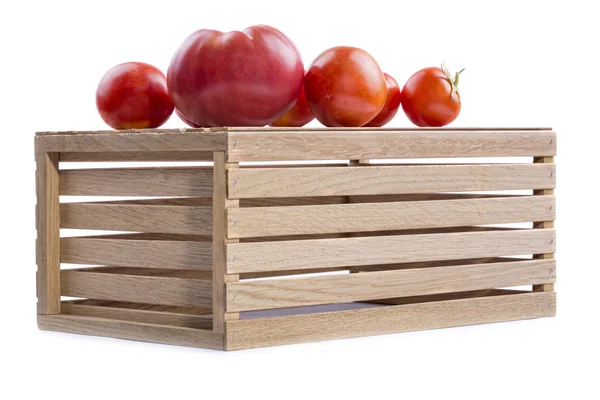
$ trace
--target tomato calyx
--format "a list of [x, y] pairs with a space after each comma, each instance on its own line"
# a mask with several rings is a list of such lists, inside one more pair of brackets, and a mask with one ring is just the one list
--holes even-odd
[[[453, 78], [448, 70], [442, 62], [441, 69], [447, 80], [451, 86], [451, 90], [450, 97], [452, 101], [456, 103], [458, 98], [460, 102], [460, 93], [458, 89], [459, 79], [460, 75], [466, 68], [461, 69], [460, 71], [456, 72], [454, 78]], [[456, 95], [456, 100], [455, 98]]]

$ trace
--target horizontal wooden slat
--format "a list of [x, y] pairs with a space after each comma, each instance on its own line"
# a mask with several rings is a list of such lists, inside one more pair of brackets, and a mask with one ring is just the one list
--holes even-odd
[[103, 131], [97, 132], [63, 132], [52, 134], [37, 134], [36, 139], [48, 152], [89, 152], [93, 153], [104, 152], [144, 152], [159, 151], [163, 152], [182, 151], [223, 151], [226, 147], [226, 133], [207, 129], [182, 131], [178, 130]]
[[457, 292], [429, 295], [413, 296], [385, 299], [371, 300], [366, 303], [394, 305], [410, 304], [430, 302], [452, 300], [469, 298], [518, 294], [529, 293], [532, 291], [526, 290], [504, 289], [488, 289], [484, 290], [479, 290], [464, 292]]
[[240, 208], [228, 210], [228, 237], [233, 238], [286, 235], [389, 230], [445, 227], [555, 220], [555, 196], [526, 196], [514, 197], [457, 200], [374, 203], [283, 207], [272, 207]]
[[228, 162], [253, 161], [362, 159], [373, 159], [455, 157], [506, 157], [529, 156], [552, 156], [556, 154], [556, 135], [554, 131], [536, 130], [453, 130], [437, 129], [421, 130], [381, 129], [373, 130], [361, 128], [337, 130], [313, 130], [301, 129], [282, 131], [257, 131], [249, 132], [230, 130], [228, 134]]
[[56, 331], [88, 335], [101, 336], [165, 344], [214, 349], [223, 349], [224, 338], [222, 334], [214, 333], [210, 330], [135, 322], [94, 317], [70, 315], [38, 315], [38, 328], [45, 330]]
[[78, 270], [94, 272], [120, 274], [127, 275], [156, 276], [180, 278], [207, 280], [212, 280], [212, 275], [210, 271], [194, 270], [179, 270], [155, 268], [123, 267], [121, 266], [102, 266], [98, 267], [90, 267], [78, 268]]
[[331, 239], [318, 239], [287, 241], [227, 244], [227, 273], [239, 273], [317, 268], [443, 260], [506, 256], [529, 254], [552, 253], [555, 249], [555, 233], [554, 229], [532, 230], [512, 230], [448, 233], [362, 237]]
[[123, 302], [106, 300], [90, 299], [79, 299], [75, 300], [69, 300], [68, 303], [75, 303], [84, 305], [116, 308], [137, 310], [156, 311], [170, 313], [181, 314], [202, 315], [207, 318], [210, 317], [212, 311], [212, 307], [188, 307], [174, 306], [150, 304], [141, 303]]
[[66, 263], [104, 265], [114, 265], [138, 267], [177, 269], [188, 269], [211, 270], [212, 266], [212, 242], [163, 240], [125, 239], [115, 237], [108, 239], [101, 236], [97, 237], [74, 237], [61, 239], [61, 262]]
[[166, 277], [154, 277], [134, 275], [125, 275], [75, 270], [61, 270], [61, 295], [66, 296], [130, 302], [159, 304], [189, 307], [204, 307], [212, 305], [212, 281]]
[[556, 264], [554, 260], [530, 260], [517, 262], [481, 264], [414, 269], [313, 277], [298, 279], [282, 279], [227, 283], [226, 288], [227, 311], [233, 312], [262, 309], [290, 307], [399, 297], [403, 297], [516, 286], [551, 283], [555, 281]]
[[61, 313], [64, 314], [104, 318], [149, 323], [163, 325], [167, 325], [187, 327], [201, 329], [212, 329], [212, 319], [202, 315], [181, 314], [161, 311], [154, 311], [139, 309], [123, 308], [99, 306], [63, 301], [61, 308]]
[[432, 329], [554, 316], [556, 308], [556, 294], [552, 292], [546, 293], [540, 292], [444, 301], [372, 308], [325, 313], [232, 321], [227, 321], [225, 343], [226, 349], [231, 350], [334, 339]]
[[553, 188], [555, 184], [555, 164], [473, 164], [469, 165], [381, 166], [336, 168], [298, 168], [294, 169], [276, 168], [235, 169], [229, 171], [228, 178], [229, 198], [236, 198], [362, 195], [416, 193], [444, 191], [475, 191]]
[[162, 161], [212, 161], [213, 151], [206, 152], [190, 151], [174, 151], [170, 152], [164, 151], [140, 151], [138, 152], [66, 152], [60, 153], [60, 162], [123, 162]]
[[212, 235], [212, 207], [204, 206], [188, 206], [150, 205], [86, 203], [64, 203], [60, 207], [61, 228], [128, 231], [143, 232], [156, 232], [189, 234]]
[[212, 196], [212, 169], [207, 167], [166, 167], [164, 168], [132, 168], [92, 169], [64, 170], [60, 171], [60, 195], [90, 196]]

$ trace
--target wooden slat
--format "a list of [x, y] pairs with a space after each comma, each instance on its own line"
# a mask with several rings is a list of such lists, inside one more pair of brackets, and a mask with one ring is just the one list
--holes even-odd
[[64, 314], [113, 319], [149, 323], [163, 325], [167, 325], [187, 327], [199, 329], [212, 329], [212, 319], [202, 315], [181, 314], [166, 312], [124, 308], [97, 306], [63, 301], [61, 313]]
[[440, 301], [463, 299], [469, 298], [482, 297], [529, 293], [531, 291], [508, 289], [487, 289], [485, 290], [479, 290], [464, 292], [458, 292], [438, 294], [432, 295], [412, 296], [387, 299], [370, 300], [366, 303], [394, 305], [421, 303]]
[[163, 277], [151, 277], [147, 276], [111, 274], [77, 270], [61, 270], [61, 295], [66, 296], [130, 302], [159, 304], [189, 307], [205, 307], [212, 305], [212, 282], [203, 280]]
[[37, 197], [36, 216], [37, 242], [36, 246], [37, 278], [36, 288], [38, 300], [37, 307], [38, 313], [45, 314], [58, 314], [60, 310], [60, 221], [58, 153], [47, 153], [36, 139], [35, 155], [36, 159], [36, 189]]
[[380, 166], [335, 168], [298, 168], [294, 169], [270, 168], [240, 169], [229, 171], [228, 180], [229, 197], [236, 198], [311, 196], [370, 195], [434, 192], [439, 191], [475, 191], [531, 189], [554, 187], [555, 183], [554, 164], [468, 164], [464, 165], [394, 166]]
[[211, 318], [210, 314], [212, 313], [212, 307], [189, 307], [173, 306], [152, 304], [125, 302], [93, 299], [79, 299], [75, 300], [69, 300], [68, 303], [73, 303], [92, 306], [109, 307], [123, 309], [154, 311], [179, 314], [200, 315], [206, 318]]
[[223, 334], [214, 333], [210, 330], [135, 322], [125, 321], [94, 317], [70, 315], [38, 315], [38, 328], [45, 330], [56, 331], [88, 335], [101, 336], [165, 344], [214, 349], [223, 349], [224, 339]]
[[227, 273], [241, 273], [278, 270], [286, 270], [395, 263], [506, 256], [555, 252], [555, 231], [550, 229], [543, 230], [511, 230], [429, 234], [362, 237], [331, 239], [313, 239], [307, 240], [227, 244]]
[[517, 197], [433, 201], [373, 203], [356, 204], [255, 208], [242, 208], [228, 210], [228, 236], [234, 238], [303, 234], [311, 234], [429, 228], [538, 221], [555, 218], [555, 200], [553, 196], [525, 196]]
[[61, 262], [66, 263], [102, 265], [113, 265], [139, 267], [177, 269], [189, 269], [210, 270], [212, 266], [211, 242], [189, 241], [161, 240], [127, 239], [113, 238], [108, 239], [99, 236], [86, 238], [74, 237], [61, 239]]
[[149, 232], [212, 235], [212, 207], [192, 206], [145, 205], [128, 204], [75, 203], [65, 203], [60, 206], [61, 228]]
[[212, 167], [170, 167], [160, 168], [128, 168], [60, 170], [60, 195], [90, 196], [212, 196]]
[[98, 267], [92, 267], [78, 268], [78, 270], [85, 271], [129, 275], [152, 276], [156, 276], [180, 278], [207, 280], [212, 280], [212, 275], [211, 271], [193, 270], [179, 270], [155, 268], [123, 267], [121, 266], [102, 266]]
[[140, 131], [120, 131], [82, 132], [69, 133], [65, 132], [53, 134], [40, 134], [35, 138], [42, 142], [47, 151], [64, 152], [88, 152], [92, 153], [105, 152], [145, 152], [158, 151], [162, 152], [185, 151], [201, 151], [206, 152], [210, 151], [225, 150], [226, 146], [226, 133], [207, 130], [188, 130], [184, 131], [176, 130], [169, 131], [163, 130], [144, 130]]
[[228, 134], [228, 161], [328, 160], [339, 159], [373, 159], [455, 157], [506, 157], [529, 156], [552, 156], [556, 154], [556, 135], [553, 131], [533, 130], [449, 130], [437, 129], [425, 130], [417, 129], [411, 130], [389, 129], [370, 130], [366, 129], [316, 130], [297, 129], [284, 131], [260, 131], [248, 132], [231, 130]]
[[[538, 222], [534, 223], [534, 229], [550, 229], [554, 228], [554, 218], [547, 218], [549, 219], [538, 220]], [[532, 289], [535, 291], [550, 292], [554, 292], [554, 283], [549, 284], [533, 285]], [[534, 195], [535, 195], [541, 198], [546, 198], [554, 195], [554, 189], [550, 188], [543, 189], [534, 191]], [[554, 164], [554, 157], [534, 157], [534, 163], [545, 164]], [[553, 253], [546, 253], [544, 254], [535, 254], [533, 258], [540, 259], [553, 259], [555, 258]]]
[[299, 279], [280, 279], [233, 283], [228, 283], [226, 287], [227, 311], [241, 311], [314, 305], [388, 298], [438, 294], [444, 293], [526, 285], [554, 283], [556, 263], [552, 260], [530, 260], [526, 261], [453, 266], [376, 272], [314, 277]]
[[161, 161], [212, 161], [212, 151], [205, 152], [193, 151], [174, 151], [170, 152], [164, 151], [141, 151], [139, 152], [64, 152], [60, 154], [60, 162], [122, 162]]
[[556, 304], [556, 293], [526, 293], [487, 297], [372, 308], [315, 314], [231, 321], [227, 322], [225, 345], [227, 350], [232, 350], [343, 338], [451, 327], [554, 316]]

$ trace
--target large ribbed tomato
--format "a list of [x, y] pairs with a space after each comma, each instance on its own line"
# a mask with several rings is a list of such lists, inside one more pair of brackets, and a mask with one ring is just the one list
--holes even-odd
[[132, 129], [157, 128], [167, 121], [173, 112], [174, 107], [167, 90], [166, 78], [162, 72], [152, 65], [139, 62], [127, 62], [116, 66], [109, 70], [100, 81], [96, 94], [96, 100], [97, 108], [103, 120], [114, 129]]
[[291, 40], [278, 30], [269, 26], [257, 25], [241, 31], [223, 32], [205, 29], [197, 31], [188, 37], [173, 56], [167, 75], [169, 91], [177, 109], [192, 124], [198, 126], [264, 126], [283, 116], [295, 103], [301, 91], [304, 74], [304, 69], [299, 52]]
[[442, 68], [434, 67], [425, 68], [417, 72], [411, 76], [404, 86], [401, 95], [401, 101], [403, 109], [408, 118], [416, 125], [420, 127], [440, 127], [448, 124], [455, 120], [459, 114], [461, 109], [461, 101], [458, 89], [459, 76], [462, 70], [452, 77], [443, 65]]
[[341, 46], [329, 49], [320, 54], [312, 64], [305, 78], [304, 85], [307, 99], [314, 116], [324, 125], [330, 127], [342, 126], [353, 127], [363, 126], [377, 116], [386, 102], [386, 85], [383, 73], [375, 60], [366, 51], [352, 47]]

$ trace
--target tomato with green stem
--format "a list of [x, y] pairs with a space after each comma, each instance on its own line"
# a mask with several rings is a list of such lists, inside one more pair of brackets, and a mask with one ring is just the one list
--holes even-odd
[[458, 89], [459, 77], [464, 70], [458, 71], [453, 78], [449, 72], [442, 63], [441, 68], [431, 67], [422, 69], [411, 76], [404, 86], [401, 95], [401, 103], [404, 111], [411, 122], [420, 127], [442, 127], [454, 121], [461, 111], [461, 97]]

